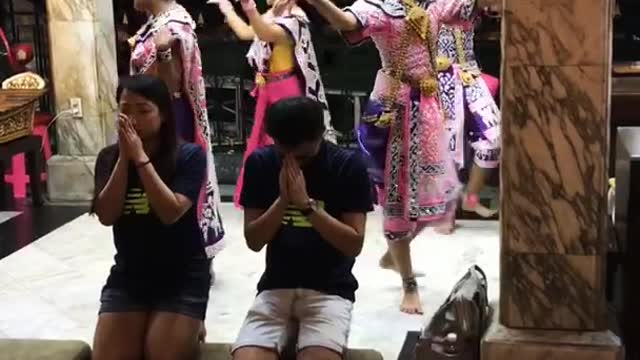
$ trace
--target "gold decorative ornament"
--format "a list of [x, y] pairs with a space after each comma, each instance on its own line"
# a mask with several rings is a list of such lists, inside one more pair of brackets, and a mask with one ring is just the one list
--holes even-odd
[[436, 60], [436, 71], [440, 72], [448, 70], [451, 67], [452, 63], [450, 59], [446, 57], [442, 56], [438, 56]]
[[8, 142], [31, 134], [33, 127], [33, 118], [37, 101], [46, 91], [46, 83], [41, 77], [34, 73], [30, 72], [25, 72], [13, 76], [2, 82], [2, 90], [0, 90], [0, 144]]
[[263, 74], [257, 73], [256, 74], [255, 79], [255, 83], [257, 87], [264, 87], [266, 84], [266, 79]]

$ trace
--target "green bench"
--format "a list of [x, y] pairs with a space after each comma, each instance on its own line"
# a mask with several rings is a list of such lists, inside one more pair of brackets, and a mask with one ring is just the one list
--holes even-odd
[[[82, 341], [64, 340], [40, 340], [18, 339], [0, 339], [0, 359], [5, 360], [91, 360], [91, 349], [89, 345]], [[201, 346], [201, 351], [200, 360], [232, 360], [230, 353], [231, 344], [217, 343], [208, 343]], [[344, 360], [383, 360], [382, 355], [374, 350], [369, 350], [349, 349]], [[289, 359], [285, 356], [283, 360]]]

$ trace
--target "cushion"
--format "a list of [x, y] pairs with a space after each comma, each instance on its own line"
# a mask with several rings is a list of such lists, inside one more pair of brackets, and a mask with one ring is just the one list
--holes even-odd
[[19, 339], [0, 339], [0, 357], [4, 360], [91, 360], [91, 349], [89, 345], [82, 341], [51, 340]]
[[[201, 346], [201, 355], [200, 360], [232, 360], [230, 352], [232, 345], [223, 343], [209, 343]], [[357, 349], [349, 349], [345, 357], [345, 360], [383, 360], [382, 355], [378, 352], [373, 350]], [[287, 360], [286, 358], [282, 360]]]

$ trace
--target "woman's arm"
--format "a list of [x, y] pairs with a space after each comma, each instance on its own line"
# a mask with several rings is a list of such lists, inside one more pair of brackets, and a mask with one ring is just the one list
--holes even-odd
[[[191, 198], [173, 190], [164, 182], [155, 169], [148, 156], [144, 151], [141, 139], [133, 128], [131, 123], [128, 119], [123, 122], [121, 133], [123, 143], [129, 158], [135, 164], [137, 172], [151, 207], [162, 223], [169, 225], [174, 223], [180, 219], [191, 207], [197, 199], [198, 187], [196, 186], [195, 195], [192, 194]], [[176, 167], [176, 178], [189, 178], [187, 182], [190, 186], [194, 182], [202, 183], [206, 167], [206, 159], [202, 154], [203, 160], [201, 159], [200, 163], [196, 162], [185, 167], [181, 168]], [[190, 173], [185, 175], [186, 169], [189, 169]]]
[[158, 65], [157, 74], [154, 74], [164, 81], [172, 94], [182, 91], [183, 71], [180, 47], [179, 43], [168, 50], [161, 51], [163, 50], [158, 49], [159, 54], [157, 60]]
[[180, 41], [189, 41], [180, 39], [179, 34], [167, 26], [165, 26], [153, 37], [153, 45], [155, 46], [157, 67], [151, 67], [147, 72], [163, 80], [172, 94], [182, 90], [182, 78], [183, 74], [181, 54], [181, 46]]
[[[96, 172], [95, 191], [98, 193], [93, 202], [92, 210], [97, 216], [101, 224], [108, 226], [113, 225], [121, 215], [124, 204], [127, 189], [128, 173], [128, 161], [119, 156], [111, 174], [98, 170], [98, 168], [108, 166], [104, 157], [100, 158], [96, 161]], [[103, 178], [105, 178], [109, 176], [105, 185]]]
[[254, 39], [255, 34], [251, 26], [246, 23], [235, 11], [235, 10], [231, 4], [228, 0], [220, 0], [218, 4], [221, 12], [225, 17], [226, 21], [229, 26], [234, 32], [239, 39], [243, 41], [249, 41]]
[[245, 208], [244, 213], [244, 234], [248, 247], [253, 251], [258, 252], [275, 237], [276, 233], [280, 229], [285, 212], [288, 206], [288, 202], [279, 196], [270, 207], [266, 211], [262, 209], [251, 209]]
[[193, 205], [192, 201], [187, 197], [181, 194], [173, 192], [163, 181], [151, 163], [147, 163], [149, 158], [146, 156], [135, 161], [136, 163], [145, 165], [137, 167], [137, 171], [148, 200], [151, 207], [163, 224], [168, 225], [172, 224], [179, 220]]
[[334, 28], [340, 31], [356, 31], [360, 26], [355, 16], [351, 13], [340, 9], [330, 0], [307, 0]]

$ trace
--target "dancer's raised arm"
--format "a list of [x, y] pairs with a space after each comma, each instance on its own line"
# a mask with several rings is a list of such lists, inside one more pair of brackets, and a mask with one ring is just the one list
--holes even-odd
[[361, 25], [354, 14], [339, 8], [330, 0], [307, 0], [333, 27], [340, 31], [346, 32], [358, 30]]
[[[259, 13], [254, 0], [240, 0], [242, 7], [249, 20], [255, 34], [260, 40], [271, 43], [277, 43], [292, 42], [292, 40], [287, 32], [279, 25], [267, 20], [266, 16], [270, 16], [273, 14], [268, 13], [264, 16]], [[281, 6], [280, 4], [274, 4], [274, 9], [270, 10], [275, 16]]]
[[244, 21], [235, 11], [234, 7], [229, 0], [210, 0], [208, 3], [219, 5], [218, 6], [221, 12], [225, 18], [227, 23], [239, 39], [244, 41], [248, 41], [252, 40], [256, 36], [251, 26]]

